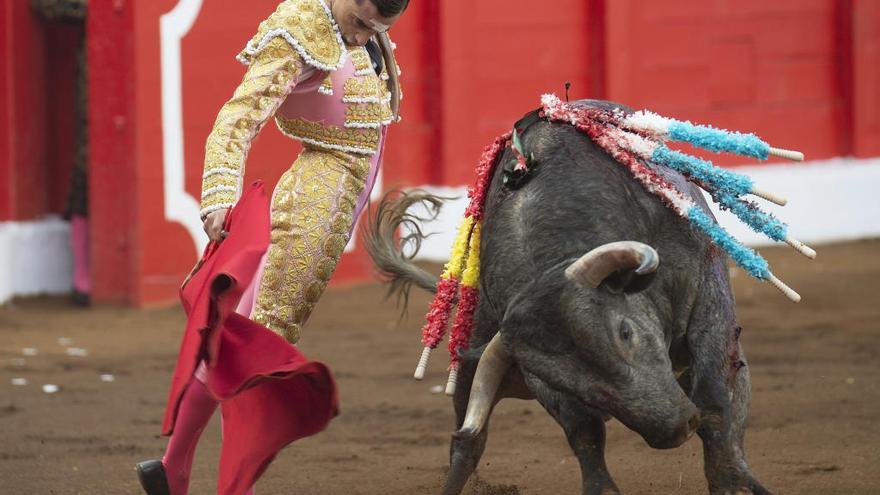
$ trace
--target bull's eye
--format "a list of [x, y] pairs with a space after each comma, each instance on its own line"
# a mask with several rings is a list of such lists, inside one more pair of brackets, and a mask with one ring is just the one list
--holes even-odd
[[621, 327], [619, 334], [621, 341], [625, 342], [629, 342], [632, 336], [632, 332], [628, 325], [624, 323]]

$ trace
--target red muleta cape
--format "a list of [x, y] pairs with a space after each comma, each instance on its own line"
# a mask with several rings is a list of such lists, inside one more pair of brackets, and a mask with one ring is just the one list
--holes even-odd
[[248, 188], [226, 218], [227, 238], [220, 244], [209, 244], [195, 272], [181, 290], [180, 296], [188, 319], [171, 385], [162, 431], [163, 435], [170, 435], [173, 431], [180, 400], [200, 361], [207, 361], [207, 389], [221, 404], [223, 439], [219, 470], [218, 495], [241, 495], [256, 481], [283, 447], [296, 440], [322, 431], [338, 411], [337, 388], [328, 367], [321, 363], [308, 360], [297, 348], [270, 330], [234, 312], [243, 292], [251, 282], [268, 247], [270, 228], [269, 203], [262, 182], [257, 181]]

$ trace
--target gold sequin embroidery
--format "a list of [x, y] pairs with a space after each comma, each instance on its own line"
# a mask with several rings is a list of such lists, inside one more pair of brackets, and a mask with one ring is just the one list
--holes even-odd
[[319, 0], [286, 0], [280, 4], [274, 13], [260, 24], [258, 31], [237, 58], [245, 64], [251, 63], [254, 57], [262, 51], [267, 43], [276, 38], [284, 40], [297, 50], [306, 63], [323, 70], [337, 70], [344, 62], [346, 50], [336, 25], [325, 4]]
[[389, 124], [393, 117], [390, 106], [386, 104], [368, 103], [362, 103], [354, 104], [348, 104], [346, 111], [346, 127], [378, 127], [383, 124]]
[[368, 158], [313, 149], [307, 147], [294, 164], [282, 177], [277, 187], [272, 204], [272, 239], [257, 297], [254, 320], [271, 329], [292, 343], [299, 341], [302, 327], [322, 294], [336, 267], [346, 244], [353, 221], [354, 204], [349, 198], [357, 198], [365, 184], [364, 178], [357, 178], [355, 172], [370, 168]]
[[253, 139], [289, 93], [291, 83], [302, 70], [302, 62], [298, 54], [284, 40], [274, 39], [255, 58], [233, 96], [221, 109], [206, 143], [201, 209], [202, 217], [214, 210], [231, 207], [238, 198], [244, 169], [244, 160]]
[[293, 118], [289, 119], [276, 114], [276, 122], [280, 130], [286, 135], [292, 138], [297, 139], [317, 147], [366, 155], [371, 155], [377, 152], [381, 135], [379, 129], [370, 129], [344, 128]]
[[332, 96], [334, 93], [333, 88], [332, 73], [328, 73], [328, 75], [323, 79], [322, 83], [318, 89], [318, 92], [325, 95]]
[[349, 54], [351, 60], [357, 74], [364, 75], [374, 72], [372, 66], [372, 62], [368, 52], [364, 47], [360, 47], [355, 49], [350, 49]]
[[354, 102], [363, 101], [367, 99], [380, 99], [383, 95], [381, 88], [381, 82], [379, 78], [374, 75], [372, 76], [355, 76], [350, 78], [345, 82], [344, 89], [344, 96], [343, 101], [348, 102]]
[[345, 81], [343, 101], [347, 103], [345, 126], [349, 128], [378, 128], [391, 122], [393, 118], [390, 102], [390, 94], [387, 83], [373, 71], [369, 55], [364, 48], [351, 51], [352, 62], [356, 68], [365, 69], [357, 71], [355, 76]]

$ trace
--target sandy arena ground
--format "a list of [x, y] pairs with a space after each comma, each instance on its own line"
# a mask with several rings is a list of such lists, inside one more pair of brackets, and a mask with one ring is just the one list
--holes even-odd
[[[804, 296], [802, 304], [792, 304], [770, 286], [750, 279], [741, 271], [734, 271], [738, 311], [753, 378], [753, 404], [746, 444], [748, 459], [759, 480], [779, 494], [880, 494], [880, 264], [880, 240], [819, 247], [819, 258], [813, 263], [785, 249], [764, 249], [776, 273]], [[165, 439], [157, 436], [184, 318], [179, 308], [141, 312], [115, 307], [71, 309], [63, 299], [21, 300], [0, 309], [0, 492], [4, 494], [141, 494], [133, 469], [134, 462], [162, 455]], [[383, 302], [383, 287], [373, 286], [328, 291], [306, 330], [301, 347], [312, 358], [329, 363], [339, 382], [342, 411], [325, 432], [292, 445], [282, 453], [257, 486], [257, 494], [438, 494], [445, 476], [449, 435], [453, 420], [449, 398], [430, 389], [445, 382], [445, 353], [437, 353], [424, 383], [410, 377], [420, 350], [419, 331], [428, 295], [414, 296], [408, 316], [399, 321], [393, 302]], [[579, 470], [559, 427], [533, 402], [508, 400], [497, 408], [486, 453], [466, 494], [543, 494], [579, 493]], [[700, 441], [695, 437], [678, 449], [656, 452], [618, 422], [609, 422], [607, 458], [611, 472], [624, 493], [706, 494]], [[219, 449], [219, 421], [216, 415], [198, 450], [191, 493], [213, 494]], [[56, 384], [61, 389], [52, 395], [42, 392], [43, 384]], [[87, 356], [68, 355], [66, 347], [87, 349]], [[37, 348], [36, 356], [23, 356], [23, 348]], [[27, 385], [12, 385], [13, 378], [26, 378]], [[113, 374], [114, 382], [101, 381], [101, 374]]]

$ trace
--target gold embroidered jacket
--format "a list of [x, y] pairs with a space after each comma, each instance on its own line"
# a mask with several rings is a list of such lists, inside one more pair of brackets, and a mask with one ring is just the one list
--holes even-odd
[[[389, 77], [385, 71], [380, 78], [370, 69], [369, 56], [363, 48], [347, 49], [330, 11], [322, 0], [285, 0], [260, 26], [256, 34], [237, 58], [249, 68], [231, 99], [224, 105], [207, 140], [202, 192], [201, 216], [232, 206], [240, 194], [247, 154], [252, 141], [268, 120], [274, 116], [282, 132], [303, 142], [330, 150], [371, 154], [378, 149], [380, 128], [391, 121], [389, 84], [378, 84]], [[318, 79], [313, 93], [288, 98], [307, 69], [321, 74], [311, 74]], [[328, 108], [333, 109], [338, 102], [343, 116], [340, 123], [315, 112]], [[283, 104], [285, 110], [293, 106], [304, 108], [302, 112], [278, 112]], [[362, 148], [346, 146], [350, 142], [373, 143]], [[386, 54], [386, 62], [390, 58], [393, 71], [397, 71], [393, 58]], [[368, 119], [359, 122], [359, 116]], [[317, 100], [330, 97], [335, 99]]]

